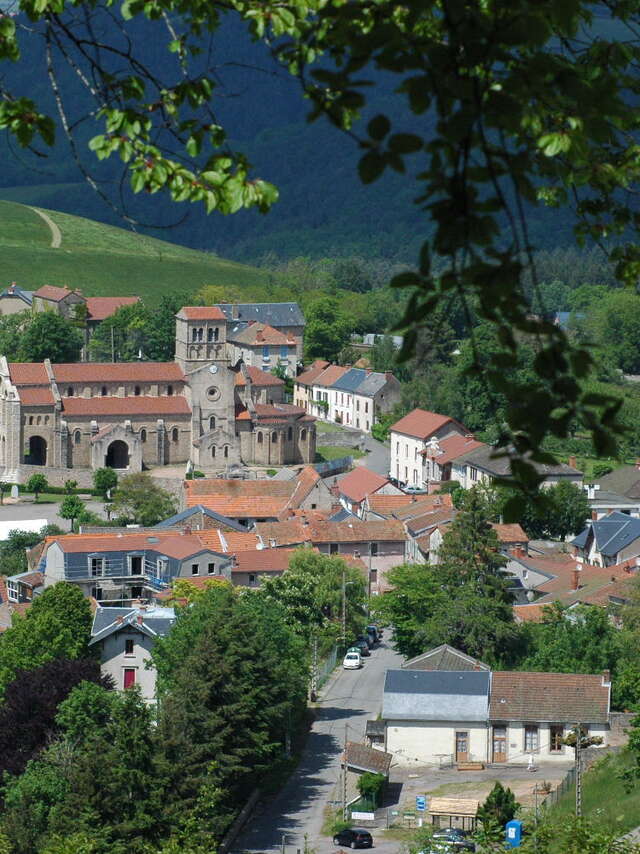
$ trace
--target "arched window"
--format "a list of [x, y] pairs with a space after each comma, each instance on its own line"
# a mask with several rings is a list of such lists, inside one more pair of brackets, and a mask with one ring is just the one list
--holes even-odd
[[207, 338], [208, 342], [212, 342], [214, 339], [214, 329], [210, 326], [207, 331]]
[[216, 425], [216, 420], [215, 416], [210, 416], [209, 423], [209, 429], [211, 430], [215, 429]]
[[145, 428], [140, 429], [140, 441], [143, 443], [147, 441], [147, 432]]
[[305, 441], [307, 437], [307, 430], [303, 428], [301, 431], [300, 436], [301, 441]]
[[275, 432], [273, 432], [272, 435], [272, 443], [277, 443], [278, 439], [278, 434]]
[[204, 334], [204, 330], [201, 326], [198, 330], [197, 339], [199, 342], [203, 341]]
[[168, 396], [172, 396], [173, 394], [173, 387], [172, 385], [168, 385], [167, 388], [167, 394]]
[[293, 432], [292, 427], [289, 427], [287, 433], [287, 437], [289, 441], [291, 441], [293, 437]]
[[74, 433], [74, 444], [77, 445], [81, 444], [81, 431], [77, 429]]
[[174, 442], [178, 442], [179, 435], [178, 428], [174, 427], [172, 430], [172, 441]]
[[134, 388], [134, 395], [136, 396], [140, 396], [141, 392], [141, 387], [136, 385]]
[[107, 396], [107, 388], [106, 386], [102, 386], [101, 389], [101, 396]]
[[229, 452], [229, 446], [225, 445], [224, 448], [224, 457], [227, 458], [228, 458]]
[[67, 389], [67, 395], [68, 397], [72, 397], [74, 393], [73, 387], [69, 386]]
[[263, 442], [263, 436], [262, 432], [258, 432], [257, 437], [258, 444], [262, 444]]
[[216, 456], [216, 447], [215, 445], [211, 447], [211, 454], [212, 458], [215, 458]]
[[33, 425], [34, 421], [34, 417], [33, 416], [29, 416], [29, 425]]
[[49, 423], [49, 417], [50, 416], [46, 415], [44, 417], [44, 423], [45, 425]]
[[217, 326], [214, 330], [214, 340], [216, 343], [219, 339], [219, 329]]
[[42, 416], [38, 415], [36, 420], [36, 424], [39, 425], [41, 424], [41, 417]]
[[192, 341], [195, 342], [197, 341], [197, 330], [194, 326], [194, 328], [192, 328]]

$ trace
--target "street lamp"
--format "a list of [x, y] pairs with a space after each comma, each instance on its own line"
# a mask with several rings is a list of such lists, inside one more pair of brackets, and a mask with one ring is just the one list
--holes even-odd
[[343, 642], [346, 649], [346, 587], [351, 584], [357, 583], [354, 581], [346, 582], [346, 570], [343, 570], [342, 577], [342, 634]]

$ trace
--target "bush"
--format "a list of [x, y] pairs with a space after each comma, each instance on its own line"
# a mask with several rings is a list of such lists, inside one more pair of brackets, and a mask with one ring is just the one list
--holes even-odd
[[593, 476], [596, 478], [600, 478], [608, 474], [613, 471], [613, 467], [607, 463], [599, 462], [594, 464], [593, 469]]
[[366, 772], [359, 777], [357, 784], [357, 788], [362, 798], [374, 804], [379, 804], [381, 795], [385, 784], [385, 778], [383, 774]]
[[204, 478], [207, 476], [202, 471], [196, 470], [194, 471], [193, 472], [193, 478], [195, 479], [200, 478]]

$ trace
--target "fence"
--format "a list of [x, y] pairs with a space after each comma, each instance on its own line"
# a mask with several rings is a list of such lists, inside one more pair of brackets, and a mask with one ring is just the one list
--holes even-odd
[[334, 646], [330, 653], [323, 659], [318, 662], [317, 671], [317, 689], [318, 691], [327, 680], [329, 676], [335, 668], [337, 660], [337, 646]]
[[571, 768], [557, 787], [542, 800], [540, 806], [545, 807], [555, 805], [558, 801], [575, 783], [575, 768]]

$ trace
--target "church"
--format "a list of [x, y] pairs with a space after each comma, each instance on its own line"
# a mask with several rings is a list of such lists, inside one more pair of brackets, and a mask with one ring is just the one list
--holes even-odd
[[10, 482], [22, 482], [41, 466], [52, 483], [72, 478], [87, 484], [91, 478], [78, 476], [106, 466], [127, 472], [186, 463], [207, 473], [227, 472], [232, 465], [277, 466], [315, 461], [315, 419], [302, 408], [284, 403], [284, 381], [237, 358], [237, 351], [228, 335], [232, 322], [218, 306], [200, 307], [186, 306], [176, 314], [175, 362], [145, 362], [52, 364], [48, 359], [41, 363], [13, 363], [0, 356], [0, 478]]

